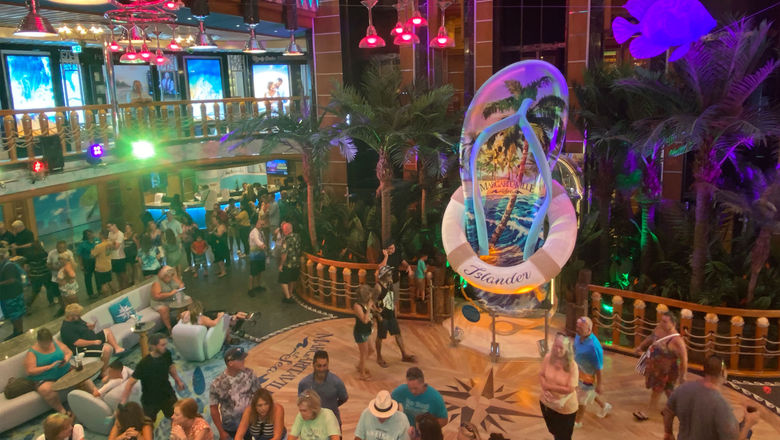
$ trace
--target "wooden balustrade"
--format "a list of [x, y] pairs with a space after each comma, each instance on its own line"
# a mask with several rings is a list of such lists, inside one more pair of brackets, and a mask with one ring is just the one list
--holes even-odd
[[[156, 140], [169, 143], [218, 138], [243, 122], [259, 116], [261, 107], [269, 114], [283, 114], [291, 109], [299, 109], [308, 103], [308, 97], [289, 97], [285, 98], [231, 98], [216, 100], [188, 101], [153, 101], [118, 104], [118, 132], [155, 133]], [[59, 135], [64, 156], [81, 156], [91, 144], [97, 141], [103, 142], [109, 152], [115, 140], [111, 105], [90, 105], [86, 106], [19, 110], [0, 110], [2, 135], [0, 143], [6, 152], [0, 159], [0, 165], [31, 161], [41, 156], [40, 150], [35, 148], [40, 135]]]
[[685, 339], [688, 350], [690, 367], [699, 370], [705, 357], [715, 354], [728, 363], [730, 374], [751, 377], [780, 377], [780, 342], [778, 338], [778, 326], [780, 322], [780, 310], [762, 310], [713, 307], [634, 292], [592, 285], [588, 285], [590, 296], [589, 313], [594, 322], [593, 331], [607, 348], [630, 354], [650, 334], [662, 315], [670, 310], [679, 317], [678, 330]]
[[[326, 259], [309, 254], [303, 254], [301, 268], [301, 297], [306, 301], [320, 308], [344, 314], [353, 314], [353, 306], [356, 300], [358, 286], [362, 284], [374, 285], [379, 266], [375, 264], [353, 263]], [[433, 304], [428, 304], [418, 307], [409, 289], [401, 288], [399, 294], [399, 318], [430, 319], [433, 308]], [[357, 272], [357, 281], [353, 278]]]

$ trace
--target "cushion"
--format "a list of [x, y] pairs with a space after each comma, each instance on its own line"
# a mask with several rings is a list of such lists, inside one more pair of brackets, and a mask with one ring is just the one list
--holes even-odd
[[11, 377], [8, 382], [4, 390], [5, 397], [8, 399], [13, 399], [27, 393], [35, 390], [35, 384], [30, 380], [26, 378], [19, 378]]
[[129, 320], [135, 313], [135, 310], [131, 304], [128, 298], [125, 297], [113, 304], [108, 307], [109, 311], [115, 324], [122, 323]]

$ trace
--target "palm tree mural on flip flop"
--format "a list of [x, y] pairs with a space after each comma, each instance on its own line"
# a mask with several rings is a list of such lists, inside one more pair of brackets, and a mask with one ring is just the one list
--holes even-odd
[[[503, 215], [489, 241], [492, 248], [496, 245], [507, 226], [514, 210], [523, 180], [523, 176], [529, 166], [527, 162], [529, 154], [529, 144], [524, 138], [519, 126], [515, 125], [492, 136], [481, 150], [478, 165], [481, 171], [491, 172], [493, 176], [499, 171], [504, 171], [517, 189], [513, 191]], [[517, 112], [525, 99], [531, 99], [535, 102], [528, 111], [527, 117], [534, 131], [543, 144], [548, 144], [556, 121], [567, 106], [565, 101], [558, 96], [550, 95], [540, 96], [540, 91], [552, 84], [553, 80], [550, 76], [544, 76], [525, 84], [515, 80], [508, 80], [503, 83], [512, 96], [485, 104], [482, 114], [486, 120], [497, 113]]]

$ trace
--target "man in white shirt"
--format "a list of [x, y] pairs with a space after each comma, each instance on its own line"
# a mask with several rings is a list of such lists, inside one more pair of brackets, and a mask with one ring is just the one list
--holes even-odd
[[249, 255], [250, 265], [250, 273], [248, 294], [251, 298], [255, 296], [255, 289], [266, 290], [262, 283], [262, 273], [264, 272], [266, 263], [266, 242], [263, 235], [263, 231], [266, 226], [267, 220], [266, 216], [260, 215], [255, 226], [249, 233], [249, 245], [250, 251]]
[[171, 229], [178, 238], [182, 234], [183, 230], [182, 224], [174, 217], [173, 212], [169, 210], [166, 213], [166, 217], [161, 223], [161, 229], [164, 234], [167, 229]]
[[129, 285], [126, 270], [126, 257], [124, 247], [124, 243], [125, 237], [123, 232], [118, 227], [116, 223], [110, 222], [105, 225], [109, 232], [109, 240], [112, 249], [110, 254], [111, 262], [111, 270], [115, 275], [117, 280], [118, 290], [126, 289]]
[[205, 218], [206, 222], [206, 225], [210, 225], [213, 212], [214, 206], [218, 201], [218, 192], [214, 191], [210, 189], [209, 185], [202, 185], [201, 190], [198, 194], [201, 202], [203, 203], [206, 214]]

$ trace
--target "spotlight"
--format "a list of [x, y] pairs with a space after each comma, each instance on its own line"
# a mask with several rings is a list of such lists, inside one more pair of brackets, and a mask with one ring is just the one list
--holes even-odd
[[29, 11], [28, 13], [19, 24], [13, 35], [17, 36], [32, 37], [55, 37], [58, 35], [56, 31], [46, 18], [39, 15], [37, 8], [38, 8], [36, 0], [32, 0], [29, 4]]
[[418, 8], [414, 13], [412, 17], [408, 20], [407, 24], [414, 26], [426, 26], [427, 24], [427, 20], [423, 17], [422, 17], [421, 13]]
[[359, 43], [359, 48], [380, 48], [385, 46], [385, 41], [381, 37], [377, 35], [376, 30], [372, 24], [367, 28], [366, 35]]
[[142, 140], [131, 142], [131, 151], [133, 156], [137, 159], [147, 159], [151, 158], [155, 156], [155, 148], [153, 144], [148, 141]]
[[96, 165], [102, 162], [102, 158], [105, 152], [104, 145], [100, 143], [96, 143], [89, 146], [87, 150], [86, 161], [92, 165]]
[[148, 47], [146, 43], [145, 42], [142, 46], [141, 50], [138, 55], [145, 61], [149, 61], [152, 57], [153, 54], [151, 52]]
[[123, 47], [116, 42], [117, 41], [112, 40], [109, 44], [108, 47], [111, 52], [119, 52], [123, 51]]
[[404, 32], [404, 28], [403, 24], [399, 21], [398, 21], [391, 31], [390, 34], [395, 37], [403, 33]]
[[159, 65], [163, 65], [169, 62], [168, 58], [164, 56], [163, 52], [159, 49], [157, 49], [154, 60], [154, 63], [159, 66]]
[[180, 51], [183, 49], [182, 48], [175, 40], [171, 40], [167, 48], [170, 51]]

